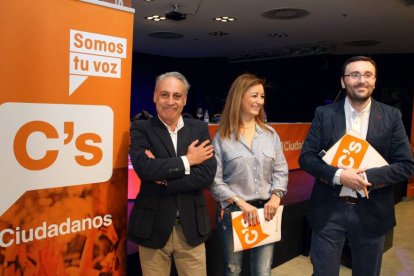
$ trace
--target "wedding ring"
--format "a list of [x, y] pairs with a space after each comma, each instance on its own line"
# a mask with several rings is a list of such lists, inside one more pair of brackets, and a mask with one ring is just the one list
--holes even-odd
[[249, 219], [252, 219], [253, 218], [253, 214], [251, 212], [249, 215]]

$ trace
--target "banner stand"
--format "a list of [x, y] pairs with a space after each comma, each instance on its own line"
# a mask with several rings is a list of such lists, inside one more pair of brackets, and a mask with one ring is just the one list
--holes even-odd
[[100, 1], [60, 0], [40, 0], [2, 1], [0, 12], [0, 51], [4, 54], [0, 69], [0, 82], [2, 86], [0, 99], [0, 275], [126, 275], [126, 226], [128, 162], [130, 90], [134, 9]]

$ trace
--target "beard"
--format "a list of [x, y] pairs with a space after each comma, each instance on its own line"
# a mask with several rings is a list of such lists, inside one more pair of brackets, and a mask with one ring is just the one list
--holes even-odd
[[[373, 92], [374, 88], [373, 86], [369, 85], [355, 85], [357, 86], [347, 87], [346, 86], [346, 91], [347, 95], [352, 101], [357, 102], [364, 102], [368, 100], [371, 96]], [[364, 89], [367, 90], [362, 93], [357, 91], [362, 88], [366, 88]]]

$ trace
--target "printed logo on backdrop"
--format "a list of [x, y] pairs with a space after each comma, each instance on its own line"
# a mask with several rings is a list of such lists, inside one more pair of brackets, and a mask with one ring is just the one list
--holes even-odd
[[121, 78], [121, 59], [126, 58], [127, 48], [127, 39], [123, 38], [75, 30], [70, 30], [69, 81], [69, 95], [75, 92], [78, 87], [90, 76], [112, 78]]
[[106, 106], [87, 105], [51, 104], [19, 103], [5, 103], [0, 106], [0, 131], [1, 135], [0, 146], [0, 178], [7, 181], [2, 187], [0, 195], [0, 216], [25, 192], [31, 190], [95, 183], [107, 181], [112, 176], [113, 146], [113, 123], [114, 117], [112, 109]]

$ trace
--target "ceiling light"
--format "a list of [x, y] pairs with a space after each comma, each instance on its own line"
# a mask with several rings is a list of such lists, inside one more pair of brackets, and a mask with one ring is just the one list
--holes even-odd
[[226, 33], [221, 31], [217, 31], [215, 32], [210, 32], [209, 34], [213, 36], [222, 36], [229, 35], [229, 33]]
[[230, 22], [234, 22], [236, 19], [232, 17], [227, 16], [223, 16], [221, 17], [217, 17], [213, 18], [214, 21], [225, 22], [223, 23]]
[[154, 16], [149, 16], [145, 17], [145, 19], [155, 21], [161, 21], [166, 19], [166, 17], [165, 16], [153, 15]]
[[289, 36], [285, 33], [277, 32], [279, 33], [275, 33], [269, 34], [267, 35], [274, 38], [281, 38]]

